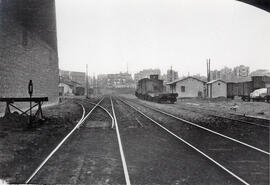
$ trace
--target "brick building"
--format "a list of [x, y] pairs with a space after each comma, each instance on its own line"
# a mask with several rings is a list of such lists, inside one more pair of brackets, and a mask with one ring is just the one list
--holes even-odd
[[[0, 3], [0, 82], [0, 97], [21, 97], [28, 96], [27, 86], [30, 79], [32, 79], [34, 86], [34, 92], [33, 96], [49, 96], [49, 103], [58, 102], [58, 85], [59, 81], [58, 74], [58, 57], [57, 48], [56, 29], [55, 6], [54, 0], [1, 0]], [[3, 111], [4, 104], [0, 103], [0, 112]]]
[[234, 77], [234, 75], [232, 69], [227, 67], [224, 67], [220, 70], [214, 70], [210, 72], [210, 80], [215, 80], [222, 79], [224, 81], [229, 81], [233, 79]]
[[115, 74], [108, 74], [107, 77], [107, 87], [116, 88], [133, 88], [134, 86], [133, 80], [131, 74], [127, 73], [119, 73]]
[[135, 82], [137, 82], [141, 79], [145, 78], [149, 78], [151, 74], [152, 75], [156, 74], [160, 76], [161, 74], [161, 73], [160, 69], [145, 69], [139, 72], [134, 74], [134, 78]]
[[135, 84], [133, 79], [132, 78], [131, 74], [127, 73], [128, 72], [123, 73], [119, 72], [121, 73], [111, 74], [99, 74], [97, 77], [97, 86], [101, 88], [135, 88]]
[[86, 76], [85, 72], [69, 71], [60, 70], [59, 73], [60, 76], [71, 80], [81, 84], [83, 86], [87, 85], [86, 84]]

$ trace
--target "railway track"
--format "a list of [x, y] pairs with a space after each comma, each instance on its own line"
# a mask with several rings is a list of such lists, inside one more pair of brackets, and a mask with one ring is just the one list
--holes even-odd
[[188, 118], [194, 121], [197, 126], [207, 130], [210, 130], [222, 135], [225, 135], [231, 138], [235, 138], [240, 141], [247, 144], [264, 151], [269, 154], [269, 134], [270, 130], [268, 128], [260, 127], [253, 125], [248, 124], [248, 125], [226, 119], [219, 119], [203, 114], [198, 113], [194, 113], [190, 111], [184, 111], [178, 110], [178, 107], [174, 107], [170, 106], [164, 111], [163, 107], [159, 108], [158, 104], [151, 104], [146, 102], [142, 104], [152, 107], [157, 110], [165, 113], [169, 113], [177, 118], [188, 122], [186, 119]]
[[[230, 140], [238, 143], [253, 149], [265, 154], [270, 155], [269, 150], [269, 145], [267, 145], [262, 149], [256, 146], [254, 146], [250, 144], [240, 141], [237, 137], [234, 138], [227, 135], [227, 132], [226, 134], [218, 132], [213, 129], [210, 129], [202, 125], [194, 123], [190, 121], [184, 119], [178, 116], [167, 112], [154, 107], [152, 107], [148, 105], [143, 104], [133, 101], [131, 102], [136, 103], [147, 108], [152, 110], [153, 111], [157, 112], [183, 122], [187, 124], [189, 124], [201, 129], [212, 133], [228, 139]], [[267, 141], [269, 137], [269, 131], [267, 130], [268, 131], [263, 130], [266, 134], [265, 141]], [[260, 132], [261, 135], [264, 132]], [[231, 129], [230, 127], [229, 129]], [[254, 137], [253, 139], [255, 139]]]
[[[269, 154], [251, 148], [215, 134], [207, 132], [193, 125], [188, 125], [180, 120], [158, 111], [132, 101], [120, 99], [115, 97], [109, 98], [101, 98], [97, 103], [86, 99], [84, 106], [91, 104], [84, 112], [88, 112], [80, 120], [72, 130], [56, 147], [37, 168], [25, 182], [26, 183], [37, 182], [56, 183], [66, 183], [66, 181], [55, 180], [54, 182], [47, 179], [65, 179], [65, 175], [72, 178], [68, 182], [74, 184], [80, 183], [103, 184], [146, 184], [150, 183], [169, 184], [179, 184], [183, 183], [198, 184], [198, 183], [207, 184], [211, 183], [218, 184], [257, 184], [259, 178], [261, 184], [268, 184], [269, 180], [266, 174], [269, 170]], [[105, 115], [108, 124], [104, 127], [92, 127], [96, 120], [102, 120]], [[51, 173], [53, 169], [55, 175], [43, 178], [48, 172]], [[56, 177], [60, 174], [63, 177]], [[78, 132], [74, 131], [80, 128]], [[75, 150], [75, 153], [70, 151]]]
[[125, 155], [123, 149], [120, 133], [119, 131], [117, 119], [115, 113], [113, 102], [110, 96], [111, 105], [113, 114], [113, 116], [114, 118], [116, 131], [118, 142], [121, 158], [124, 172], [126, 183], [128, 185], [130, 185], [130, 180], [128, 171], [126, 162]]
[[62, 139], [59, 143], [49, 154], [40, 164], [34, 171], [27, 179], [25, 182], [25, 184], [27, 184], [31, 182], [31, 181], [44, 166], [52, 157], [59, 149], [68, 139], [84, 122], [99, 105], [104, 98], [104, 97], [95, 104], [94, 105], [86, 115], [85, 114], [85, 109], [83, 105], [81, 104], [83, 111], [81, 119], [78, 122], [72, 130]]
[[[269, 179], [268, 175], [269, 171], [269, 152], [264, 151], [259, 149], [255, 147], [244, 144], [240, 141], [235, 140], [225, 136], [221, 136], [214, 132], [205, 131], [208, 129], [202, 129], [198, 127], [193, 124], [188, 124], [180, 118], [180, 119], [175, 116], [150, 107], [133, 102], [134, 101], [120, 100], [124, 103], [128, 105], [143, 115], [156, 124], [161, 128], [183, 142], [208, 159], [213, 163], [244, 184], [257, 184], [256, 179], [260, 179], [262, 181], [258, 183], [260, 184], [269, 184]], [[194, 134], [189, 135], [189, 132], [197, 132], [198, 136], [192, 135]]]
[[[113, 113], [110, 113], [109, 109], [105, 108], [106, 107], [99, 105], [103, 102], [100, 102], [100, 104], [98, 104], [98, 108], [99, 107], [109, 115], [111, 119], [112, 123], [111, 129], [112, 128], [114, 127], [114, 120], [115, 120], [112, 114]], [[95, 105], [97, 104], [87, 99], [85, 100], [90, 104]]]
[[[147, 184], [151, 183], [166, 184], [175, 184], [179, 183], [196, 184], [207, 184], [211, 183], [220, 184], [239, 184], [239, 181], [233, 179], [222, 171], [211, 164], [189, 148], [174, 140], [175, 139], [157, 127], [153, 120], [149, 120], [147, 117], [123, 102], [113, 98], [113, 101], [115, 109], [115, 113], [117, 120], [120, 134], [121, 132], [122, 145], [125, 155], [126, 162], [131, 184]], [[201, 173], [204, 169], [208, 169], [205, 173]]]

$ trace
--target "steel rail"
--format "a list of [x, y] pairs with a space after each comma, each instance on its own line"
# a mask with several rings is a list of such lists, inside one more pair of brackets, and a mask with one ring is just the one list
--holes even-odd
[[[103, 106], [99, 105], [97, 106], [99, 107], [105, 111], [111, 118], [112, 122], [112, 127], [111, 128], [115, 127], [114, 126], [114, 119], [110, 112], [105, 108]], [[95, 103], [88, 100], [87, 99], [88, 103], [95, 105]]]
[[79, 122], [84, 118], [85, 114], [85, 110], [84, 106], [80, 103], [76, 103], [78, 104], [82, 107], [83, 113], [79, 121]]
[[[55, 153], [63, 144], [78, 127], [79, 129], [79, 127], [89, 116], [93, 111], [101, 102], [104, 98], [104, 96], [89, 112], [88, 114], [80, 119], [76, 125], [62, 140], [51, 152], [43, 161], [36, 169], [31, 175], [25, 182], [25, 184], [28, 184], [40, 170], [47, 162]], [[85, 113], [85, 108], [82, 110], [84, 110], [83, 112]]]
[[114, 108], [113, 103], [111, 96], [110, 97], [110, 98], [112, 109], [113, 114], [115, 122], [115, 126], [117, 135], [118, 142], [121, 158], [124, 172], [126, 183], [128, 185], [130, 185], [130, 180], [128, 171], [126, 162], [124, 153], [121, 140], [119, 129], [118, 130], [118, 125], [116, 117]]
[[270, 155], [270, 153], [254, 146], [250, 145], [246, 143], [233, 138], [220, 133], [207, 128], [194, 123], [181, 118], [161, 110], [151, 107], [147, 105], [142, 105], [141, 103], [137, 103], [133, 101], [130, 102], [132, 102], [148, 108], [157, 112], [159, 112], [168, 116], [176, 119], [189, 124], [204, 130], [214, 134], [218, 135], [222, 137], [230, 140], [239, 144], [243, 145], [247, 147], [255, 150], [265, 154]]
[[135, 118], [137, 122], [138, 122], [141, 127], [143, 127], [143, 124], [136, 118]]
[[206, 154], [185, 140], [168, 129], [156, 121], [151, 118], [141, 111], [132, 105], [121, 99], [118, 99], [121, 101], [132, 108], [136, 111], [138, 112], [154, 123], [167, 132], [183, 142], [184, 143], [193, 149], [198, 152], [205, 157], [222, 169], [241, 182], [246, 185], [249, 185], [249, 183], [248, 183], [240, 177], [235, 174], [231, 171]]

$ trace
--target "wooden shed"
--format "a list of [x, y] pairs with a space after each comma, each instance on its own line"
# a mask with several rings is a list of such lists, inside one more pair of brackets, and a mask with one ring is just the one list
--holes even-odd
[[205, 89], [206, 82], [201, 80], [194, 77], [188, 77], [168, 83], [167, 84], [170, 88], [170, 92], [177, 93], [178, 93], [178, 98], [187, 98], [200, 97], [204, 97], [205, 95], [206, 90]]
[[225, 81], [221, 80], [217, 79], [219, 80], [213, 80], [207, 83], [207, 97], [209, 98], [226, 97], [227, 97], [227, 85]]

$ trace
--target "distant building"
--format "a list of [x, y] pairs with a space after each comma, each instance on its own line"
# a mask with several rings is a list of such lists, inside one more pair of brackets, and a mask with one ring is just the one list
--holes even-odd
[[234, 67], [233, 72], [236, 77], [245, 77], [249, 75], [249, 67], [248, 66], [240, 65], [241, 66]]
[[69, 79], [75, 82], [80, 83], [80, 84], [85, 86], [86, 84], [86, 77], [85, 72], [81, 72], [69, 71], [60, 70], [59, 72], [62, 77]]
[[132, 80], [132, 75], [128, 73], [123, 73], [119, 72], [121, 73], [111, 74], [101, 74], [97, 76], [97, 83], [98, 87], [103, 88], [135, 88], [135, 84], [133, 78]]
[[81, 84], [84, 85], [86, 84], [86, 77], [84, 72], [77, 72], [71, 71], [70, 74], [70, 78], [71, 80]]
[[238, 66], [233, 68], [233, 69], [226, 67], [225, 67], [220, 70], [214, 70], [210, 71], [210, 80], [220, 80], [218, 79], [225, 81], [225, 82], [232, 81], [247, 77], [249, 74], [249, 67], [242, 65]]
[[59, 94], [60, 96], [73, 95], [75, 94], [76, 88], [81, 86], [81, 84], [71, 80], [68, 78], [60, 76], [59, 81]]
[[134, 84], [131, 74], [127, 73], [119, 73], [115, 74], [108, 74], [107, 77], [107, 85], [108, 87], [117, 88], [134, 88]]
[[226, 97], [227, 97], [227, 85], [225, 81], [221, 80], [213, 80], [207, 83], [207, 97], [209, 98]]
[[178, 98], [186, 98], [201, 97], [205, 97], [206, 91], [205, 86], [206, 82], [196, 78], [192, 77], [187, 77], [182, 79], [167, 83], [167, 84], [170, 88], [170, 92], [174, 92], [178, 93]]
[[221, 77], [221, 75], [219, 70], [212, 70], [214, 71], [210, 71], [210, 80], [214, 80], [222, 78]]
[[218, 78], [224, 80], [222, 81], [227, 81], [232, 79], [234, 77], [233, 72], [233, 70], [231, 68], [225, 67], [221, 69], [220, 72], [220, 78]]
[[220, 70], [216, 70], [210, 71], [210, 80], [216, 80], [220, 79], [226, 81], [232, 80], [234, 77], [233, 70], [231, 68], [225, 67]]
[[250, 74], [250, 76], [270, 76], [270, 71], [265, 69], [257, 69], [259, 70], [252, 71]]
[[66, 79], [70, 79], [70, 71], [61, 70], [60, 68], [59, 72], [59, 76], [60, 76]]
[[134, 74], [134, 79], [136, 83], [141, 79], [145, 78], [149, 78], [150, 76], [151, 75], [156, 74], [160, 76], [161, 74], [161, 73], [160, 69], [145, 69], [139, 72]]
[[207, 81], [207, 77], [206, 76], [202, 76], [199, 74], [195, 74], [197, 75], [192, 75], [192, 77], [196, 78], [203, 81]]
[[170, 69], [168, 70], [167, 71], [166, 82], [171, 82], [176, 80], [180, 77], [178, 77], [178, 72], [171, 69]]
[[[107, 79], [108, 77], [107, 76], [109, 75], [105, 74], [99, 74], [98, 76], [97, 74], [97, 78], [96, 82], [98, 87], [107, 87]], [[95, 83], [94, 79], [93, 78], [93, 87]]]
[[165, 74], [161, 74], [159, 77], [159, 79], [163, 80], [165, 82], [167, 79], [167, 75]]

